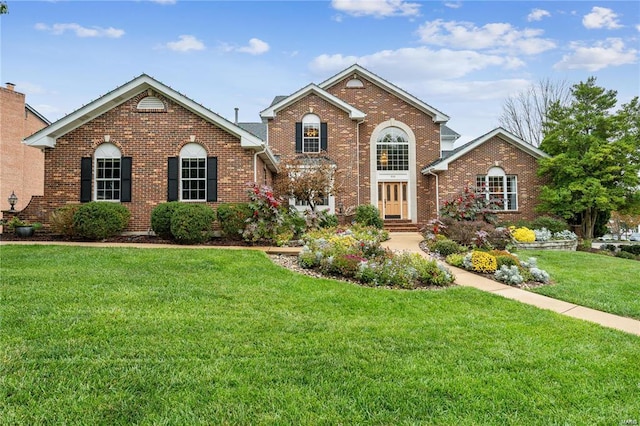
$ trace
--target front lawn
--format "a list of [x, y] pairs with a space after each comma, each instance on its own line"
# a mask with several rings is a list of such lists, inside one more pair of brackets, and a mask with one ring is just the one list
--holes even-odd
[[43, 246], [1, 246], [1, 262], [0, 424], [523, 424], [627, 424], [640, 422], [638, 337], [563, 316], [469, 288], [455, 287], [427, 292], [367, 288], [326, 279], [311, 279], [275, 265], [261, 252], [208, 249], [110, 249]]
[[518, 252], [520, 258], [537, 257], [539, 267], [547, 271], [555, 283], [533, 289], [532, 291], [572, 303], [623, 316], [640, 319], [640, 262], [584, 252], [550, 251], [527, 251]]

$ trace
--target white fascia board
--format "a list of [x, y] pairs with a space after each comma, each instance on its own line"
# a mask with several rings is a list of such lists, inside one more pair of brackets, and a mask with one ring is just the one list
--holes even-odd
[[310, 84], [305, 87], [272, 106], [260, 112], [261, 118], [274, 118], [279, 110], [287, 106], [310, 93], [314, 93], [329, 102], [337, 106], [344, 111], [349, 113], [349, 117], [353, 120], [363, 120], [366, 116], [366, 114], [333, 95], [327, 92], [315, 84]]
[[324, 90], [332, 85], [354, 73], [362, 75], [379, 86], [395, 95], [431, 116], [433, 121], [437, 123], [445, 123], [449, 121], [450, 117], [405, 91], [356, 64], [355, 64], [318, 85]]

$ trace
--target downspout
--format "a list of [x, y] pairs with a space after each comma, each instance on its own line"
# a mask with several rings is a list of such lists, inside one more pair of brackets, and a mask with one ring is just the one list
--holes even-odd
[[357, 185], [357, 205], [361, 205], [361, 197], [360, 192], [361, 184], [360, 179], [361, 181], [360, 170], [360, 154], [359, 149], [360, 143], [359, 145], [360, 137], [359, 126], [364, 122], [364, 118], [363, 120], [357, 122], [356, 127], [356, 159], [357, 173], [356, 175], [358, 180]]
[[433, 175], [436, 179], [436, 218], [439, 218], [439, 213], [440, 209], [439, 204], [439, 176], [436, 174], [432, 172], [434, 171], [429, 170], [429, 174]]

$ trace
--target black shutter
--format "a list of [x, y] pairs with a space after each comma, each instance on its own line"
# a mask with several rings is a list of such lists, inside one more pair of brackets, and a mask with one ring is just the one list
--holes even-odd
[[179, 158], [177, 157], [168, 157], [168, 166], [167, 197], [167, 201], [178, 201], [178, 192], [179, 184], [178, 186], [179, 170], [178, 164]]
[[132, 157], [121, 157], [121, 187], [120, 202], [131, 202], [132, 196]]
[[211, 202], [217, 201], [217, 157], [207, 157], [207, 188], [206, 201]]
[[93, 159], [90, 157], [82, 157], [81, 160], [81, 179], [80, 198], [80, 202], [91, 202], [92, 177], [92, 167]]
[[302, 153], [302, 123], [298, 121], [295, 125], [295, 147], [296, 153]]
[[327, 151], [328, 146], [327, 141], [327, 123], [323, 121], [320, 125], [320, 147], [321, 151]]

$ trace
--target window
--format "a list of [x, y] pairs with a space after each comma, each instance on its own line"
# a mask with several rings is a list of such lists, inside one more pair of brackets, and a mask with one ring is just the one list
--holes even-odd
[[407, 134], [402, 130], [396, 127], [389, 127], [383, 131], [377, 141], [376, 146], [377, 170], [382, 171], [409, 171], [409, 146]]
[[302, 128], [303, 132], [302, 151], [306, 153], [315, 153], [320, 152], [320, 121], [319, 117], [313, 114], [308, 114], [303, 117]]
[[497, 201], [502, 205], [504, 210], [509, 211], [514, 211], [518, 209], [517, 194], [517, 179], [516, 175], [506, 175], [503, 169], [498, 167], [494, 167], [489, 170], [487, 175], [478, 175], [476, 179], [477, 192], [485, 194], [488, 200]]
[[94, 157], [95, 159], [95, 199], [99, 201], [119, 201], [121, 197], [121, 152], [115, 145], [106, 143], [101, 145], [96, 149]]
[[207, 201], [207, 156], [206, 151], [200, 144], [191, 143], [184, 146], [180, 153], [180, 188], [181, 200], [190, 201]]

